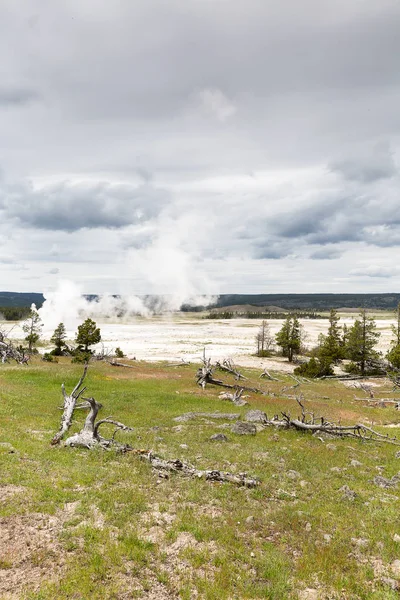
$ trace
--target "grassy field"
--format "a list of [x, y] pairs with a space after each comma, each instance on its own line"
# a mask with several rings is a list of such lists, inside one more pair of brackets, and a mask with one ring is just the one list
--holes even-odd
[[[83, 369], [66, 361], [49, 365], [38, 360], [29, 367], [0, 365], [0, 598], [39, 600], [68, 599], [241, 599], [394, 599], [399, 597], [400, 567], [400, 484], [382, 489], [373, 479], [380, 475], [388, 479], [400, 472], [400, 458], [396, 458], [397, 446], [362, 443], [357, 440], [324, 439], [294, 432], [265, 429], [252, 436], [236, 436], [226, 421], [199, 419], [179, 423], [173, 418], [190, 411], [235, 412], [244, 415], [249, 407], [239, 408], [218, 398], [219, 390], [209, 387], [205, 392], [195, 386], [195, 366], [174, 368], [159, 364], [133, 363], [133, 369], [119, 369], [103, 363], [91, 364], [86, 382], [88, 393], [104, 404], [103, 416], [109, 415], [135, 428], [132, 433], [118, 433], [119, 439], [137, 448], [149, 448], [166, 458], [180, 458], [201, 469], [216, 468], [258, 476], [261, 484], [254, 490], [173, 475], [165, 479], [134, 454], [50, 447], [50, 440], [59, 426], [62, 382], [71, 390]], [[308, 409], [344, 424], [358, 422], [372, 424], [382, 432], [396, 433], [397, 429], [384, 429], [385, 424], [400, 423], [400, 413], [392, 408], [370, 408], [363, 391], [349, 388], [338, 382], [303, 383], [301, 387]], [[282, 388], [294, 382], [281, 373], [279, 382], [263, 382], [250, 370], [244, 371], [252, 380], [277, 396], [250, 395], [250, 407], [265, 410], [269, 417], [283, 409], [298, 415], [296, 401], [283, 397]], [[376, 379], [375, 397], [393, 397], [390, 383]], [[82, 426], [85, 410], [75, 412], [74, 432]], [[210, 442], [211, 434], [225, 432], [228, 442]], [[343, 490], [346, 485], [354, 495]]]

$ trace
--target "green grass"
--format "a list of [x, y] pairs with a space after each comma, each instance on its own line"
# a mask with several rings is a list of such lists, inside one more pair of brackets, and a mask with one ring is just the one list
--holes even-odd
[[[364, 444], [357, 440], [325, 440], [289, 431], [263, 430], [253, 437], [235, 436], [219, 422], [196, 420], [178, 424], [172, 417], [191, 411], [247, 412], [217, 398], [219, 389], [200, 390], [195, 384], [195, 367], [176, 368], [136, 362], [133, 369], [118, 369], [98, 362], [90, 366], [86, 382], [88, 392], [104, 405], [103, 413], [134, 427], [134, 432], [118, 434], [119, 439], [137, 448], [148, 448], [167, 458], [180, 458], [200, 468], [217, 468], [259, 476], [262, 485], [250, 490], [171, 475], [169, 479], [159, 479], [156, 472], [134, 455], [51, 447], [49, 442], [59, 425], [62, 381], [70, 391], [83, 369], [62, 359], [57, 365], [37, 362], [28, 367], [2, 365], [0, 369], [0, 532], [5, 528], [18, 533], [25, 553], [23, 562], [10, 544], [0, 555], [0, 599], [5, 589], [1, 575], [22, 569], [16, 597], [33, 600], [141, 598], [160, 589], [159, 598], [250, 599], [296, 599], [305, 587], [318, 589], [322, 599], [389, 599], [397, 597], [382, 577], [395, 578], [389, 565], [400, 556], [400, 544], [392, 539], [400, 530], [398, 523], [400, 489], [381, 489], [372, 483], [379, 473], [390, 478], [400, 470], [400, 460], [395, 458], [396, 446]], [[342, 383], [325, 381], [302, 384], [308, 410], [345, 423], [368, 422], [377, 426], [400, 421], [400, 414], [392, 408], [371, 408], [353, 397], [364, 393], [346, 388]], [[269, 416], [286, 409], [297, 415], [296, 401], [281, 396], [282, 387], [294, 381], [280, 374], [281, 382], [262, 382], [276, 397], [250, 395], [250, 407], [265, 410]], [[55, 523], [51, 529], [54, 545], [34, 542], [47, 523]], [[354, 502], [343, 500], [340, 488], [346, 484], [358, 494]], [[209, 437], [220, 430], [228, 434], [228, 443], [210, 443]], [[81, 427], [86, 411], [76, 411], [73, 432]], [[49, 564], [38, 581], [31, 576], [35, 568]], [[29, 547], [23, 533], [29, 522], [33, 528]], [[377, 397], [393, 396], [388, 385], [376, 392]], [[256, 372], [244, 370], [254, 385], [260, 385]], [[350, 460], [358, 460], [362, 466], [350, 467]]]

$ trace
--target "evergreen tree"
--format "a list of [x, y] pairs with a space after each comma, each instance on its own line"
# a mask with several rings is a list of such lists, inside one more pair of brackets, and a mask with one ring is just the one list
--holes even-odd
[[40, 317], [35, 305], [33, 303], [27, 318], [25, 322], [23, 323], [22, 328], [26, 335], [24, 339], [28, 344], [28, 351], [32, 352], [40, 337], [43, 325]]
[[320, 339], [320, 346], [318, 351], [318, 355], [325, 362], [336, 363], [343, 357], [342, 336], [341, 329], [338, 324], [340, 319], [335, 309], [331, 309], [329, 319], [329, 328], [326, 336], [322, 335]]
[[369, 362], [379, 357], [379, 353], [374, 349], [381, 334], [376, 329], [376, 322], [370, 317], [368, 317], [365, 309], [360, 309], [360, 318], [355, 321], [348, 333], [348, 337], [346, 349], [346, 356], [357, 365], [360, 371], [361, 375], [365, 375]]
[[290, 314], [286, 319], [280, 331], [276, 335], [276, 344], [281, 347], [283, 356], [288, 357], [289, 362], [293, 362], [294, 355], [300, 352], [302, 337], [302, 331], [301, 326], [296, 316]]
[[66, 345], [65, 341], [66, 337], [66, 331], [64, 323], [60, 323], [55, 330], [50, 340], [55, 346], [54, 354], [59, 356], [63, 354], [63, 351]]
[[84, 351], [86, 354], [89, 350], [89, 346], [99, 343], [101, 340], [101, 335], [100, 330], [92, 319], [88, 318], [78, 327], [78, 332], [76, 337], [76, 341], [79, 346], [84, 346]]

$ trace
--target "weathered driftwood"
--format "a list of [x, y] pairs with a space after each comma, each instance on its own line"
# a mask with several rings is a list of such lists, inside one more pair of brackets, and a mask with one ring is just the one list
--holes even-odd
[[112, 359], [113, 360], [107, 361], [110, 365], [115, 367], [130, 368], [134, 368], [134, 366], [133, 365], [129, 365], [116, 361]]
[[246, 380], [247, 378], [240, 373], [234, 364], [232, 360], [228, 359], [224, 359], [222, 362], [218, 361], [217, 361], [215, 366], [219, 369], [234, 375], [235, 379], [238, 380], [242, 380], [240, 379]]
[[188, 361], [183, 358], [181, 358], [180, 361], [167, 364], [166, 366], [169, 367], [176, 367], [189, 366], [191, 365], [190, 361]]
[[[110, 417], [95, 422], [99, 411], [103, 406], [91, 397], [82, 399], [88, 404], [79, 406], [81, 408], [90, 407], [90, 411], [86, 418], [84, 425], [81, 431], [66, 439], [65, 445], [71, 447], [79, 447], [91, 449], [97, 446], [106, 449], [115, 446], [120, 449], [125, 449], [128, 447], [115, 442], [115, 436], [118, 430], [128, 431], [132, 431], [132, 428], [128, 427], [121, 423], [110, 418]], [[110, 439], [104, 438], [99, 434], [99, 427], [106, 423], [111, 424], [116, 427], [112, 436]]]
[[265, 423], [265, 426], [270, 426], [295, 429], [299, 431], [311, 433], [326, 433], [333, 436], [342, 437], [349, 437], [379, 443], [388, 443], [396, 445], [400, 445], [400, 441], [395, 437], [389, 437], [389, 435], [384, 435], [363, 424], [357, 424], [344, 426], [328, 421], [323, 417], [315, 418], [314, 414], [306, 411], [303, 402], [303, 398], [297, 397], [296, 400], [301, 408], [302, 414], [301, 418], [291, 418], [290, 414], [285, 412], [281, 412], [281, 417], [276, 416]]
[[66, 392], [64, 382], [61, 387], [64, 400], [62, 417], [59, 431], [55, 435], [52, 440], [52, 445], [58, 444], [62, 439], [71, 426], [73, 413], [75, 408], [76, 402], [85, 390], [87, 388], [82, 388], [82, 385], [87, 373], [88, 365], [86, 364], [82, 375], [77, 384], [69, 395]]
[[224, 399], [232, 401], [236, 406], [244, 406], [248, 404], [249, 403], [242, 398], [243, 391], [242, 387], [241, 389], [237, 389], [233, 394], [228, 392], [221, 392], [219, 395], [219, 399]]
[[167, 460], [158, 456], [151, 451], [143, 450], [128, 450], [140, 456], [141, 459], [147, 461], [157, 470], [163, 472], [167, 472], [179, 473], [187, 476], [194, 477], [208, 481], [223, 482], [228, 482], [240, 486], [251, 488], [257, 487], [260, 483], [258, 479], [254, 477], [250, 477], [245, 473], [234, 474], [218, 470], [199, 470], [192, 466], [177, 459], [173, 460]]
[[18, 349], [8, 337], [9, 332], [7, 333], [0, 328], [0, 359], [3, 364], [11, 360], [15, 360], [19, 364], [28, 364], [30, 357], [24, 350]]
[[239, 390], [261, 394], [266, 396], [266, 392], [258, 388], [228, 384], [220, 380], [215, 379], [213, 375], [213, 366], [210, 358], [207, 359], [203, 354], [203, 366], [198, 369], [196, 376], [197, 384], [205, 389], [206, 385], [208, 384], [226, 388], [234, 390]]
[[266, 378], [272, 381], [282, 381], [277, 378], [272, 376], [266, 368], [265, 367], [262, 373], [261, 372], [260, 378]]

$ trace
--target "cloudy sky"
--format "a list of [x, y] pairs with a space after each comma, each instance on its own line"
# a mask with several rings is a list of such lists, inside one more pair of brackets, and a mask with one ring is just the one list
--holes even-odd
[[60, 280], [74, 280], [85, 292], [136, 293], [232, 293], [400, 291], [400, 4], [399, 0], [176, 0], [0, 0], [0, 290], [43, 291], [56, 287]]

